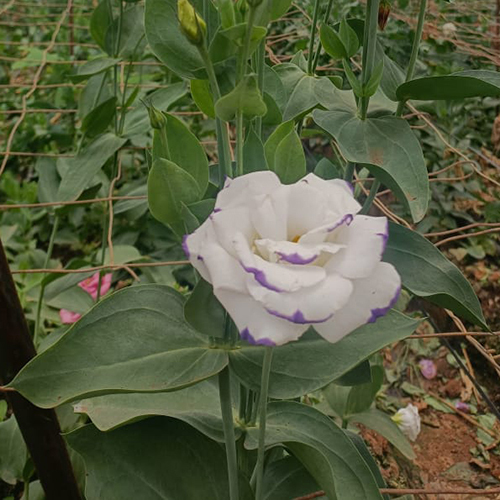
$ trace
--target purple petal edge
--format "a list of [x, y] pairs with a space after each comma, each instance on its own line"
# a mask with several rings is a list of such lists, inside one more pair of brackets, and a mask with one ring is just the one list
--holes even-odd
[[280, 257], [280, 258], [289, 263], [297, 265], [304, 265], [308, 264], [312, 262], [318, 258], [319, 254], [315, 254], [313, 257], [305, 259], [303, 258], [297, 253], [296, 252], [292, 254], [286, 254], [282, 252], [276, 252]]
[[253, 267], [247, 267], [240, 263], [245, 271], [254, 275], [255, 280], [260, 284], [269, 290], [274, 291], [280, 293], [284, 291], [268, 282], [267, 278], [264, 271], [258, 269]]
[[354, 195], [354, 191], [355, 191], [354, 187], [352, 183], [348, 181], [344, 181], [347, 186], [351, 192], [352, 194], [353, 195]]
[[182, 248], [187, 258], [190, 259], [191, 255], [190, 254], [189, 248], [187, 242], [187, 238], [190, 236], [187, 234], [183, 236], [182, 243]]
[[344, 224], [349, 225], [352, 223], [354, 216], [351, 214], [346, 214], [338, 221], [331, 227], [327, 228], [327, 232], [331, 232], [333, 231], [340, 226]]
[[318, 320], [310, 320], [305, 318], [303, 314], [300, 310], [295, 311], [292, 315], [285, 315], [277, 311], [271, 310], [266, 308], [266, 311], [272, 315], [288, 321], [292, 322], [296, 324], [312, 324], [323, 323], [327, 321], [332, 317], [333, 317], [333, 313], [327, 316], [326, 318]]
[[376, 233], [376, 235], [382, 238], [382, 245], [381, 256], [385, 252], [389, 235], [389, 223], [387, 219], [386, 221], [386, 228], [384, 233]]
[[386, 315], [389, 311], [396, 303], [398, 299], [401, 292], [401, 286], [399, 286], [395, 294], [392, 298], [387, 307], [379, 308], [375, 308], [371, 310], [371, 315], [367, 322], [368, 323], [374, 323], [378, 318]]
[[240, 332], [240, 334], [241, 338], [249, 343], [253, 345], [274, 346], [276, 345], [272, 340], [268, 338], [264, 338], [256, 340], [250, 333], [247, 327]]

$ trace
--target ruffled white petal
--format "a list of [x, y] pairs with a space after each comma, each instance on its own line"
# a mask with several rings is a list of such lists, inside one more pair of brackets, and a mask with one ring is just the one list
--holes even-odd
[[234, 247], [240, 263], [242, 267], [249, 275], [249, 280], [254, 281], [264, 288], [278, 292], [291, 292], [316, 285], [322, 281], [326, 276], [326, 272], [322, 267], [314, 266], [297, 266], [271, 263], [252, 253], [248, 242], [241, 233], [236, 233], [234, 240]]
[[254, 299], [261, 303], [268, 312], [275, 316], [297, 324], [311, 324], [322, 323], [329, 320], [340, 309], [345, 306], [348, 301], [353, 289], [351, 281], [335, 274], [328, 276], [320, 283], [313, 287], [290, 293], [278, 293], [253, 283], [248, 284], [249, 290]]
[[235, 229], [242, 233], [245, 239], [249, 241], [253, 240], [256, 235], [254, 227], [251, 221], [249, 208], [245, 206], [240, 206], [216, 211], [210, 216], [218, 243], [230, 254], [234, 257], [237, 257], [233, 244]]
[[333, 271], [338, 272], [344, 276], [349, 278], [356, 279], [369, 276], [380, 261], [385, 248], [388, 237], [388, 220], [384, 217], [373, 217], [362, 215], [356, 215], [350, 224], [342, 226], [335, 234], [335, 242], [346, 246], [344, 250], [338, 253], [330, 260], [326, 266], [327, 272]]
[[339, 230], [339, 228], [350, 225], [353, 219], [353, 214], [346, 214], [340, 217], [333, 217], [327, 222], [306, 233], [299, 238], [298, 242], [304, 244], [316, 244], [324, 242], [328, 239], [330, 241], [335, 241], [335, 237]]
[[253, 344], [268, 345], [282, 345], [298, 339], [307, 329], [309, 325], [304, 325], [294, 324], [271, 315], [257, 302], [249, 295], [231, 292], [223, 290], [215, 290], [215, 294], [218, 299], [225, 308], [237, 326], [243, 339]]
[[279, 179], [275, 173], [271, 171], [260, 171], [244, 175], [233, 179], [227, 178], [223, 188], [218, 194], [216, 202], [216, 209], [223, 209], [243, 205], [252, 197], [256, 195], [261, 195], [271, 193], [282, 186]]
[[205, 280], [211, 283], [211, 277], [201, 255], [202, 248], [208, 243], [216, 241], [216, 235], [211, 220], [207, 219], [196, 231], [189, 235], [184, 236], [182, 246], [187, 257], [193, 266]]
[[250, 207], [251, 219], [256, 231], [260, 238], [270, 238], [276, 240], [287, 240], [287, 218], [288, 214], [287, 191], [283, 185], [279, 189], [268, 195], [260, 195], [253, 198]]
[[322, 337], [331, 342], [336, 342], [357, 328], [367, 323], [376, 321], [378, 317], [384, 316], [394, 305], [399, 295], [401, 288], [401, 279], [393, 266], [387, 263], [380, 262], [369, 277], [352, 281], [354, 288], [349, 300], [345, 306], [334, 314], [332, 318], [327, 322], [315, 325], [315, 328]]

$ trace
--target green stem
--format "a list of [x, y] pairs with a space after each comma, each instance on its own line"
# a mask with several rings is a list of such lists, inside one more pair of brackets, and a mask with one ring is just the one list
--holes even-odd
[[243, 147], [244, 143], [244, 126], [243, 115], [241, 111], [236, 112], [236, 155], [237, 175], [242, 176], [244, 172]]
[[255, 22], [256, 14], [256, 8], [250, 5], [249, 14], [245, 35], [244, 43], [241, 52], [239, 62], [238, 75], [237, 82], [241, 81], [244, 76], [246, 72], [247, 63], [249, 55], [249, 51], [251, 38], [252, 33]]
[[248, 392], [246, 388], [246, 387], [241, 384], [240, 385], [240, 391], [239, 412], [239, 417], [240, 421], [246, 422], [247, 421], [246, 410], [247, 406]]
[[[39, 332], [40, 334], [41, 314], [45, 290], [45, 285], [42, 280], [40, 287], [36, 315], [33, 342], [36, 348], [38, 342]], [[47, 269], [49, 265], [53, 250], [55, 238], [58, 229], [59, 221], [59, 216], [55, 215], [50, 236], [49, 241], [47, 252], [44, 264], [44, 268]]]
[[377, 178], [373, 182], [372, 186], [360, 212], [359, 213], [365, 215], [363, 214], [367, 214], [375, 198], [377, 193], [380, 186], [380, 182]]
[[[364, 38], [362, 76], [361, 76], [363, 87], [364, 88], [369, 81], [372, 75], [375, 63], [376, 42], [378, 23], [378, 12], [380, 0], [368, 0], [365, 23], [365, 31]], [[366, 119], [370, 97], [361, 97], [360, 102], [360, 116], [362, 120]]]
[[123, 14], [124, 10], [123, 6], [123, 2], [124, 1], [120, 0], [119, 5], [120, 9], [118, 21], [118, 35], [116, 43], [116, 45], [114, 48], [114, 56], [117, 57], [120, 49], [121, 38], [122, 36]]
[[234, 423], [231, 399], [230, 374], [228, 366], [218, 374], [219, 386], [219, 391], [221, 408], [224, 431], [225, 442], [229, 483], [230, 500], [238, 500], [239, 496], [238, 487], [238, 466], [236, 448], [236, 442], [234, 430]]
[[314, 51], [317, 23], [318, 23], [320, 7], [321, 0], [315, 0], [313, 15], [313, 19], [312, 24], [310, 38], [308, 56], [308, 64], [307, 71], [308, 69], [308, 74], [313, 75], [313, 65], [315, 56]]
[[[222, 187], [224, 174], [230, 177], [232, 176], [231, 161], [228, 132], [223, 122], [218, 118], [216, 118], [216, 129], [217, 139], [218, 155], [220, 167], [220, 181], [223, 180], [219, 187]], [[205, 44], [197, 47], [206, 69], [210, 85], [215, 102], [220, 99], [221, 95], [218, 83], [212, 62], [209, 55]]]
[[[416, 65], [417, 60], [424, 26], [425, 16], [427, 4], [427, 0], [421, 0], [420, 5], [419, 13], [415, 35], [413, 43], [412, 50], [405, 80], [406, 82], [412, 79]], [[401, 116], [405, 105], [405, 100], [399, 101], [398, 107], [396, 112], [396, 116]]]
[[[255, 71], [257, 74], [257, 79], [258, 87], [262, 96], [264, 93], [264, 81], [265, 59], [265, 38], [260, 44], [255, 54]], [[259, 138], [263, 137], [262, 136], [262, 117], [257, 117], [255, 121], [255, 131]]]
[[262, 500], [263, 496], [263, 479], [265, 448], [265, 437], [267, 410], [268, 390], [271, 364], [273, 352], [273, 348], [269, 346], [265, 348], [265, 351], [262, 372], [260, 397], [259, 402], [259, 428], [257, 461], [255, 469], [256, 483], [255, 500]]
[[353, 182], [352, 181], [354, 175], [355, 169], [356, 164], [352, 162], [348, 162], [346, 165], [344, 179], [349, 182]]
[[[314, 74], [316, 70], [316, 68], [318, 64], [322, 46], [320, 42], [318, 44], [314, 58], [312, 69], [312, 73]], [[333, 0], [329, 0], [327, 6], [323, 20], [323, 24], [327, 24], [330, 17], [331, 12], [333, 5]]]

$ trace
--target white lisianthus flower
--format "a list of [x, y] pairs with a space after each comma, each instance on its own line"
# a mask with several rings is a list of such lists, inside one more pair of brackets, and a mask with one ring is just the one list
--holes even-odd
[[401, 430], [411, 441], [415, 441], [417, 437], [420, 432], [421, 426], [421, 420], [419, 415], [418, 408], [410, 403], [404, 408], [398, 410], [396, 414], [391, 417]]
[[296, 340], [312, 325], [320, 335], [330, 342], [336, 342], [355, 329], [386, 314], [396, 302], [401, 288], [401, 280], [394, 267], [381, 261], [388, 237], [387, 218], [356, 215], [362, 208], [354, 198], [351, 185], [343, 180], [324, 180], [311, 173], [293, 185], [283, 185], [272, 171], [261, 171], [228, 180], [218, 195], [213, 213], [193, 234], [185, 236], [183, 246], [188, 258], [204, 279], [213, 285], [214, 293], [233, 319], [243, 339], [253, 344], [280, 345]]

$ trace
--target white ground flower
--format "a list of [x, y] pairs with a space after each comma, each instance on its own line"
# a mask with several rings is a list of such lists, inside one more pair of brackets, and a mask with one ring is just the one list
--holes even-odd
[[421, 420], [419, 415], [418, 408], [410, 403], [405, 408], [399, 409], [397, 413], [391, 418], [398, 426], [401, 430], [411, 441], [415, 441], [421, 429]]
[[445, 37], [451, 37], [455, 35], [457, 30], [457, 28], [453, 23], [449, 22], [447, 23], [445, 23], [442, 27], [442, 31]]
[[293, 185], [283, 185], [272, 171], [262, 171], [227, 180], [217, 198], [214, 212], [194, 233], [185, 237], [183, 246], [187, 256], [203, 278], [213, 285], [215, 295], [230, 314], [239, 329], [242, 338], [254, 344], [279, 345], [296, 340], [312, 325], [327, 341], [336, 342], [355, 329], [386, 314], [396, 301], [401, 289], [400, 277], [392, 265], [381, 261], [388, 237], [387, 218], [356, 215], [362, 206], [354, 199], [351, 185], [342, 180], [323, 180], [311, 173]]

